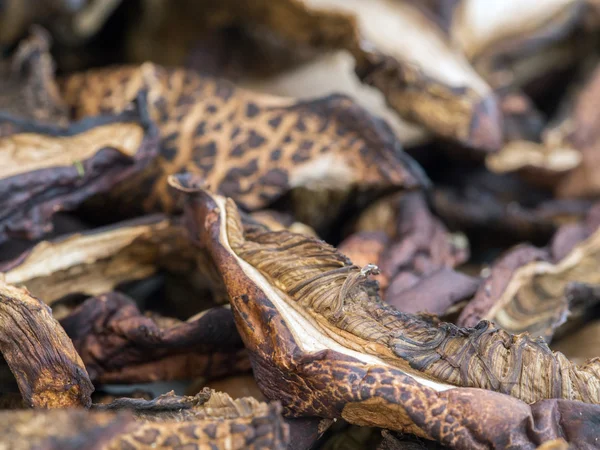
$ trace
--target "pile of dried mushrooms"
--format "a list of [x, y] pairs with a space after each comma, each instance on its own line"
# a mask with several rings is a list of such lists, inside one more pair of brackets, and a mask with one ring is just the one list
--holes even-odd
[[200, 0], [5, 0], [0, 7], [0, 450], [137, 449], [357, 449], [600, 449], [600, 71], [600, 3], [596, 0]]

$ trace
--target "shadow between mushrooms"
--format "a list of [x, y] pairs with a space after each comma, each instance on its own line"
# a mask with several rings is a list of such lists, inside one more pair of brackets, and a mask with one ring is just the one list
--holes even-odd
[[192, 176], [171, 177], [171, 183], [187, 194], [186, 210], [191, 234], [209, 248], [228, 290], [237, 327], [250, 354], [255, 376], [265, 397], [280, 400], [288, 414], [343, 418], [352, 423], [409, 432], [459, 448], [474, 448], [511, 443], [527, 449], [547, 440], [567, 435], [572, 443], [591, 444], [600, 406], [572, 400], [600, 403], [598, 361], [592, 361], [580, 367], [569, 362], [562, 354], [553, 354], [542, 341], [530, 339], [527, 335], [511, 335], [483, 321], [476, 328], [463, 329], [425, 317], [404, 314], [378, 301], [375, 284], [368, 280], [369, 268], [360, 269], [323, 241], [287, 232], [242, 229], [234, 201], [202, 191]]

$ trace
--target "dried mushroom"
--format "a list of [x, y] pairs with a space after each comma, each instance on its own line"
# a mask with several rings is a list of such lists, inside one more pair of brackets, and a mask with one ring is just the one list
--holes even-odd
[[118, 285], [126, 281], [142, 279], [151, 275], [161, 268], [169, 268], [174, 272], [181, 271], [186, 272], [194, 270], [195, 254], [189, 251], [189, 242], [182, 227], [172, 220], [160, 215], [156, 215], [117, 224], [40, 243], [14, 260], [1, 264], [0, 269], [5, 281], [11, 284], [24, 287], [50, 305], [70, 294], [98, 295], [111, 291]]
[[[576, 414], [580, 424], [569, 437], [573, 443], [591, 442], [592, 417], [597, 417], [600, 406], [573, 401], [599, 403], [597, 361], [578, 368], [560, 354], [553, 354], [543, 342], [524, 335], [513, 336], [482, 321], [476, 328], [464, 329], [427, 317], [404, 314], [378, 301], [375, 283], [367, 279], [372, 267], [358, 268], [330, 246], [313, 238], [286, 232], [242, 229], [236, 206], [232, 201], [203, 191], [191, 177], [171, 177], [171, 183], [186, 193], [190, 232], [207, 246], [225, 282], [238, 328], [250, 355], [255, 376], [266, 398], [279, 399], [288, 414], [343, 418], [352, 423], [406, 431], [461, 448], [471, 448], [476, 442], [500, 445], [503, 441], [527, 445], [561, 436], [566, 426], [570, 430], [576, 423], [568, 420]], [[499, 391], [512, 396], [456, 386], [480, 387]], [[536, 422], [553, 416], [546, 427], [537, 428]], [[451, 414], [453, 426], [442, 425]], [[483, 423], [472, 419], [483, 415], [487, 418]], [[567, 415], [546, 416], [551, 411]], [[524, 402], [540, 402], [530, 407]]]
[[462, 54], [453, 48], [444, 30], [415, 2], [398, 2], [387, 0], [379, 0], [366, 3], [361, 1], [313, 0], [287, 0], [265, 14], [265, 5], [241, 8], [246, 21], [265, 27], [293, 42], [329, 49], [344, 49], [350, 51], [356, 61], [356, 71], [362, 82], [380, 89], [390, 106], [403, 118], [421, 125], [438, 135], [455, 140], [481, 151], [492, 151], [498, 149], [502, 141], [501, 119], [496, 98], [490, 87], [473, 69]]
[[24, 401], [28, 406], [40, 408], [60, 408], [78, 406], [88, 407], [91, 403], [91, 394], [94, 389], [91, 383], [82, 361], [65, 332], [53, 317], [49, 308], [41, 301], [29, 295], [27, 291], [0, 282], [0, 351], [15, 377]]
[[[162, 137], [160, 156], [152, 166], [138, 177], [116, 187], [114, 195], [134, 205], [142, 196], [144, 209], [174, 210], [175, 205], [167, 184], [168, 175], [184, 170], [202, 174], [212, 188], [234, 198], [246, 209], [254, 210], [267, 206], [289, 191], [294, 189], [293, 206], [297, 219], [311, 226], [318, 226], [335, 216], [348, 199], [350, 191], [366, 192], [418, 187], [428, 183], [416, 163], [401, 151], [400, 144], [392, 131], [382, 120], [374, 118], [347, 97], [336, 95], [308, 101], [257, 94], [237, 88], [229, 82], [199, 75], [191, 71], [166, 69], [152, 64], [139, 66], [97, 70], [73, 75], [62, 81], [64, 98], [79, 118], [107, 111], [117, 112], [126, 107], [132, 95], [144, 88], [148, 90], [150, 114], [157, 123]], [[327, 214], [323, 214], [322, 207], [327, 203]]]
[[118, 116], [110, 116], [76, 123], [65, 129], [41, 126], [34, 123], [24, 124], [9, 118], [0, 119], [0, 126], [16, 124], [20, 128], [19, 132], [0, 138], [0, 188], [2, 213], [0, 217], [0, 243], [12, 238], [36, 239], [51, 229], [51, 217], [58, 211], [72, 210], [94, 194], [108, 191], [113, 184], [128, 178], [141, 171], [156, 154], [158, 149], [155, 129], [145, 116], [144, 96], [142, 94], [135, 103], [135, 109]]
[[357, 265], [362, 266], [373, 263], [379, 267], [381, 273], [374, 278], [380, 282], [380, 292], [383, 299], [400, 310], [408, 313], [425, 312], [442, 315], [458, 302], [469, 298], [476, 290], [478, 283], [472, 278], [453, 271], [452, 268], [466, 261], [469, 253], [468, 242], [462, 234], [450, 234], [443, 224], [429, 210], [425, 197], [421, 192], [396, 195], [382, 199], [365, 210], [358, 219], [356, 227], [359, 232], [351, 236], [340, 244], [339, 249]]
[[[122, 450], [162, 448], [202, 448], [253, 449], [284, 449], [288, 441], [288, 429], [281, 416], [281, 407], [275, 403], [261, 403], [251, 398], [233, 400], [223, 393], [204, 391], [193, 397], [179, 397], [170, 393], [151, 401], [135, 399], [119, 399], [111, 404], [98, 407], [101, 411], [64, 410], [47, 412], [41, 411], [23, 411], [16, 413], [2, 413], [0, 448], [23, 450], [43, 448], [56, 449], [63, 448], [93, 448], [111, 450]], [[114, 409], [120, 409], [118, 413], [110, 412]]]
[[548, 340], [552, 337], [556, 328], [564, 322], [571, 313], [576, 316], [582, 314], [600, 299], [592, 296], [589, 301], [575, 300], [568, 294], [567, 289], [570, 282], [579, 282], [596, 284], [600, 282], [600, 277], [595, 268], [599, 257], [600, 229], [598, 229], [598, 206], [590, 212], [587, 222], [577, 225], [565, 225], [555, 236], [548, 249], [540, 249], [527, 245], [520, 246], [505, 255], [492, 265], [489, 277], [483, 282], [473, 300], [466, 306], [458, 320], [459, 326], [474, 326], [482, 319], [489, 320], [511, 333], [529, 332], [533, 336], [542, 336]]
[[110, 293], [87, 300], [60, 321], [86, 366], [92, 381], [104, 383], [120, 383], [147, 382], [159, 380], [187, 379], [199, 376], [209, 378], [249, 370], [249, 364], [229, 308], [219, 307], [207, 310], [185, 321], [157, 315], [141, 314], [134, 301], [121, 294]]

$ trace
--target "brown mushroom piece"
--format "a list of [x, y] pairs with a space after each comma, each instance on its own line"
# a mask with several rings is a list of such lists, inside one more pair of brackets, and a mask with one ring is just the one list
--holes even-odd
[[356, 226], [358, 233], [352, 235], [339, 245], [339, 250], [357, 265], [362, 266], [373, 263], [379, 267], [381, 274], [374, 278], [379, 281], [381, 298], [401, 311], [411, 313], [422, 312], [443, 315], [457, 302], [470, 298], [477, 288], [477, 281], [452, 269], [467, 260], [469, 255], [468, 242], [465, 236], [459, 233], [451, 234], [441, 222], [430, 211], [424, 194], [420, 192], [399, 193], [382, 199], [370, 206], [359, 216]]
[[49, 307], [37, 298], [33, 297], [25, 290], [0, 282], [0, 352], [15, 377], [26, 406], [41, 408], [59, 408], [79, 406], [88, 407], [91, 403], [91, 394], [94, 389], [83, 364], [72, 343], [57, 321], [53, 318]]
[[195, 378], [199, 376], [211, 378], [248, 371], [250, 366], [230, 310], [224, 307], [215, 307], [183, 321], [154, 314], [142, 314], [133, 300], [119, 293], [108, 293], [87, 300], [60, 321], [86, 366], [92, 380], [101, 383], [137, 383]]
[[7, 283], [25, 287], [35, 295], [41, 297], [50, 306], [68, 295], [77, 294], [92, 296], [103, 294], [110, 291], [123, 282], [147, 278], [162, 268], [174, 273], [180, 273], [192, 277], [196, 270], [210, 267], [201, 263], [202, 253], [191, 251], [184, 228], [174, 219], [169, 219], [161, 215], [154, 215], [131, 220], [83, 232], [60, 237], [50, 241], [42, 241], [12, 261], [4, 262], [0, 267], [0, 271]]
[[[600, 406], [572, 400], [600, 403], [598, 367], [594, 361], [578, 368], [559, 354], [553, 354], [542, 341], [530, 339], [527, 335], [511, 335], [483, 321], [473, 329], [464, 329], [426, 317], [404, 314], [380, 302], [376, 295], [376, 287], [368, 278], [369, 268], [361, 270], [330, 246], [313, 238], [286, 232], [242, 229], [235, 204], [229, 199], [212, 195], [198, 187], [198, 180], [183, 175], [171, 178], [171, 183], [186, 193], [188, 222], [193, 236], [207, 246], [225, 282], [238, 328], [250, 355], [255, 376], [265, 397], [281, 401], [285, 412], [294, 416], [313, 415], [330, 418], [342, 417], [351, 423], [400, 430], [462, 448], [511, 443], [526, 448], [567, 434], [571, 442], [591, 444], [594, 425]], [[472, 387], [494, 389], [498, 393]]]
[[533, 336], [543, 336], [547, 341], [551, 339], [557, 327], [564, 323], [567, 318], [573, 320], [585, 314], [600, 298], [592, 296], [587, 300], [575, 299], [566, 290], [571, 282], [600, 283], [600, 277], [595, 268], [600, 254], [598, 248], [600, 242], [599, 213], [600, 209], [596, 206], [590, 212], [586, 221], [576, 225], [566, 225], [559, 230], [547, 249], [539, 249], [525, 244], [510, 251], [492, 265], [489, 277], [483, 282], [473, 299], [463, 310], [457, 322], [460, 326], [474, 326], [482, 319], [491, 321], [511, 333], [527, 332]]
[[18, 119], [0, 118], [0, 128], [4, 125], [19, 127], [19, 132], [0, 138], [0, 180], [1, 208], [3, 212], [0, 216], [0, 243], [12, 238], [37, 239], [52, 228], [51, 217], [57, 212], [75, 209], [93, 195], [110, 190], [113, 185], [138, 173], [156, 156], [158, 149], [156, 129], [146, 116], [145, 96], [140, 92], [132, 110], [117, 116], [107, 116], [72, 124], [66, 129], [45, 126], [34, 123], [24, 123]]
[[266, 207], [290, 191], [292, 209], [297, 220], [319, 229], [332, 221], [347, 202], [352, 191], [369, 198], [375, 193], [394, 189], [417, 188], [428, 183], [418, 164], [401, 151], [400, 143], [390, 128], [380, 119], [375, 118], [347, 97], [338, 95], [307, 101], [258, 94], [238, 88], [229, 82], [199, 75], [182, 69], [166, 69], [149, 63], [138, 67], [133, 66], [94, 70], [69, 76], [61, 84], [65, 100], [80, 118], [106, 111], [120, 111], [128, 104], [131, 96], [141, 89], [148, 89], [150, 116], [157, 122], [162, 138], [160, 156], [149, 169], [114, 188], [113, 198], [127, 203], [133, 211], [141, 204], [145, 210], [171, 211], [177, 208], [167, 185], [167, 176], [185, 169], [203, 175], [212, 188], [234, 198], [248, 211]]
[[138, 399], [119, 399], [108, 405], [97, 405], [98, 411], [79, 410], [2, 412], [0, 443], [0, 448], [9, 448], [17, 450], [81, 448], [120, 450], [163, 448], [226, 448], [234, 450], [267, 448], [277, 450], [284, 450], [289, 439], [287, 426], [281, 416], [281, 407], [276, 403], [261, 403], [252, 398], [233, 400], [225, 394], [212, 391], [204, 391], [193, 397], [180, 397], [170, 393], [149, 401]]
[[238, 20], [257, 26], [262, 26], [291, 42], [324, 49], [348, 50], [356, 61], [356, 72], [363, 83], [373, 86], [381, 91], [389, 104], [402, 118], [420, 125], [437, 135], [457, 141], [467, 146], [486, 152], [497, 150], [502, 141], [501, 120], [496, 99], [490, 87], [473, 69], [461, 53], [451, 46], [450, 38], [423, 7], [415, 2], [400, 2], [381, 0], [373, 2], [325, 0], [289, 0], [276, 6], [255, 3], [250, 7], [229, 7], [237, 12]]

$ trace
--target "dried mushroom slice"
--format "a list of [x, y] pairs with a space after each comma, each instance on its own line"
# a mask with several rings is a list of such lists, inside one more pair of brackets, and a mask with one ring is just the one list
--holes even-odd
[[23, 286], [50, 305], [70, 294], [98, 295], [112, 290], [119, 284], [126, 281], [142, 279], [154, 274], [159, 268], [167, 268], [174, 272], [194, 272], [196, 255], [190, 248], [184, 229], [173, 220], [159, 215], [155, 215], [116, 224], [39, 243], [16, 259], [1, 265], [0, 270], [6, 282], [18, 286]]
[[91, 394], [94, 389], [81, 359], [75, 350], [71, 341], [59, 324], [52, 316], [50, 309], [41, 301], [29, 295], [28, 291], [0, 282], [0, 351], [15, 377], [24, 401], [28, 406], [43, 408], [60, 408], [78, 406], [88, 407], [91, 403]]
[[[515, 61], [526, 59], [536, 53], [547, 53], [553, 45], [576, 27], [583, 13], [583, 0], [551, 0], [544, 3], [544, 8], [539, 8], [539, 2], [528, 0], [489, 1], [485, 0], [462, 0], [455, 9], [450, 32], [453, 43], [461, 50], [481, 75], [495, 87], [509, 84], [522, 83], [526, 81], [515, 77], [514, 69]], [[545, 69], [554, 69], [549, 64]], [[536, 74], [540, 76], [543, 72]]]
[[[570, 442], [589, 443], [600, 406], [554, 399], [531, 406], [513, 397], [480, 389], [456, 388], [461, 385], [479, 386], [506, 392], [530, 402], [544, 398], [561, 397], [598, 402], [598, 376], [596, 363], [580, 367], [572, 365], [561, 354], [553, 354], [543, 342], [531, 340], [527, 335], [512, 336], [483, 322], [475, 329], [461, 329], [452, 325], [401, 313], [377, 301], [367, 275], [328, 245], [315, 239], [286, 232], [242, 231], [234, 202], [198, 189], [194, 179], [182, 176], [170, 181], [188, 194], [187, 212], [192, 234], [207, 245], [226, 283], [238, 329], [250, 353], [255, 376], [266, 397], [280, 400], [286, 412], [295, 416], [312, 415], [331, 418], [340, 417], [354, 424], [382, 427], [412, 433], [460, 448], [500, 445], [507, 442], [529, 448], [535, 443], [561, 436], [568, 428]], [[539, 373], [547, 374], [548, 378], [540, 379]], [[474, 420], [483, 415], [486, 421]]]
[[469, 255], [468, 242], [463, 234], [451, 234], [446, 228], [430, 211], [424, 193], [412, 192], [383, 198], [365, 210], [358, 219], [356, 227], [360, 231], [340, 244], [340, 251], [361, 267], [372, 262], [379, 267], [381, 274], [375, 278], [380, 282], [381, 295], [384, 300], [401, 311], [410, 313], [425, 312], [436, 314], [443, 314], [455, 303], [470, 297], [476, 288], [477, 282], [469, 277], [453, 272], [452, 268], [466, 261]]
[[[161, 153], [157, 166], [158, 173], [150, 175], [150, 194], [141, 186], [148, 186], [148, 173], [142, 175], [146, 180], [131, 180], [116, 189], [115, 196], [133, 203], [139, 198], [146, 209], [172, 210], [175, 205], [167, 184], [167, 176], [185, 169], [202, 175], [212, 188], [234, 198], [246, 209], [255, 210], [266, 206], [291, 190], [300, 192], [293, 200], [297, 218], [311, 226], [320, 224], [337, 213], [336, 202], [343, 204], [351, 190], [367, 191], [418, 187], [426, 183], [425, 176], [413, 160], [401, 151], [400, 143], [388, 126], [382, 121], [373, 117], [347, 97], [336, 95], [309, 101], [302, 101], [259, 94], [237, 88], [228, 81], [205, 77], [191, 71], [166, 69], [150, 64], [144, 66], [94, 70], [70, 76], [62, 84], [65, 99], [75, 110], [79, 118], [104, 111], [120, 111], [140, 88], [147, 88], [151, 115], [157, 122], [162, 136]], [[322, 206], [325, 202], [328, 206], [327, 213], [323, 214]]]
[[332, 0], [302, 0], [309, 14], [315, 15], [334, 12], [351, 15], [356, 24], [354, 40], [346, 43], [346, 48], [351, 50], [357, 61], [357, 72], [362, 81], [381, 90], [389, 103], [402, 117], [420, 124], [437, 135], [456, 140], [468, 146], [485, 151], [493, 151], [499, 147], [502, 139], [501, 122], [497, 101], [490, 87], [473, 69], [464, 57], [452, 47], [442, 28], [414, 3], [379, 0], [366, 3], [359, 0], [346, 1]]
[[212, 378], [249, 370], [250, 366], [239, 335], [236, 330], [231, 312], [228, 308], [218, 307], [207, 310], [184, 321], [155, 314], [141, 313], [133, 300], [119, 293], [109, 293], [87, 300], [60, 321], [86, 366], [92, 380], [103, 383], [136, 383], [194, 378], [199, 377]]
[[73, 409], [61, 411], [27, 411], [0, 413], [2, 421], [0, 428], [3, 432], [0, 436], [0, 448], [19, 450], [81, 448], [116, 450], [148, 450], [156, 448], [179, 448], [183, 449], [212, 448], [238, 450], [247, 449], [252, 450], [265, 449], [284, 450], [289, 441], [288, 428], [281, 416], [281, 407], [275, 403], [265, 404], [250, 398], [233, 400], [225, 394], [207, 391], [192, 397], [179, 397], [169, 393], [154, 400], [122, 399], [101, 407], [102, 411], [85, 411]]
[[[135, 109], [118, 116], [101, 117], [73, 124], [66, 130], [40, 126], [34, 123], [22, 125], [20, 132], [0, 138], [0, 210], [0, 242], [17, 237], [32, 239], [39, 237], [53, 228], [50, 219], [56, 212], [74, 209], [94, 194], [106, 192], [115, 184], [141, 171], [159, 150], [154, 126], [149, 121], [145, 113], [144, 96], [140, 95], [135, 104]], [[0, 125], [16, 123], [11, 119], [0, 120]]]
[[576, 226], [566, 226], [558, 232], [548, 250], [525, 245], [513, 249], [493, 264], [488, 278], [483, 282], [473, 300], [466, 306], [458, 320], [460, 326], [474, 326], [481, 320], [489, 320], [511, 333], [527, 332], [533, 336], [541, 336], [550, 341], [558, 326], [564, 323], [569, 315], [572, 319], [579, 316], [600, 300], [597, 296], [585, 302], [568, 295], [567, 288], [570, 282], [579, 282], [596, 284], [600, 283], [600, 276], [595, 268], [600, 257], [600, 231], [597, 227], [597, 206], [590, 213], [587, 223]]
[[[54, 64], [49, 54], [49, 38], [46, 32], [37, 27], [32, 29], [32, 34], [21, 42], [10, 59], [0, 60], [0, 101], [2, 105], [2, 117], [7, 115], [16, 118], [33, 120], [51, 124], [64, 126], [68, 124], [68, 108], [61, 98], [54, 77]], [[19, 129], [19, 124], [1, 123], [0, 128], [0, 137]], [[0, 24], [0, 29], [5, 29]]]

